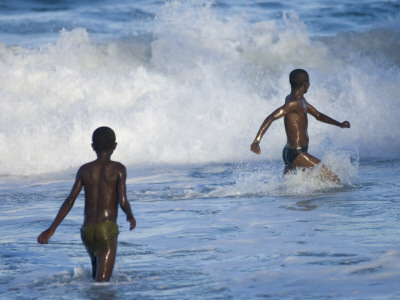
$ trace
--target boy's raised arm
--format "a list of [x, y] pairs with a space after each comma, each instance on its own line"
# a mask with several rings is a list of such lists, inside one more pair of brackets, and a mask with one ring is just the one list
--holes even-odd
[[127, 198], [126, 191], [126, 167], [122, 166], [120, 171], [118, 183], [118, 201], [121, 207], [121, 208], [126, 215], [128, 223], [129, 221], [130, 223], [130, 230], [133, 230], [136, 226], [136, 221], [133, 215], [130, 204]]
[[337, 126], [343, 128], [350, 128], [350, 123], [347, 121], [345, 121], [341, 123], [324, 114], [320, 112], [307, 102], [307, 112], [311, 114], [313, 116], [319, 121], [329, 124]]
[[48, 229], [44, 231], [38, 236], [37, 241], [42, 244], [47, 244], [49, 240], [54, 233], [56, 229], [69, 212], [73, 206], [75, 201], [81, 190], [83, 185], [82, 180], [80, 175], [80, 171], [78, 171], [75, 182], [71, 191], [69, 195], [65, 200], [58, 212], [54, 220]]

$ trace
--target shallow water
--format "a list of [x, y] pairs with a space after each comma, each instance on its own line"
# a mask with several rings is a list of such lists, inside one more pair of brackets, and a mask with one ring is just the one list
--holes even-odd
[[[107, 284], [96, 284], [91, 280], [89, 258], [80, 242], [79, 229], [82, 222], [83, 202], [80, 196], [69, 215], [60, 226], [48, 245], [36, 244], [36, 236], [50, 224], [72, 183], [69, 174], [58, 175], [65, 178], [56, 182], [49, 182], [50, 178], [38, 178], [34, 180], [21, 180], [12, 188], [3, 188], [0, 207], [2, 235], [1, 260], [1, 281], [2, 298], [60, 298], [85, 299], [89, 298], [118, 299], [123, 297], [151, 299], [247, 299], [251, 298], [320, 299], [336, 298], [357, 299], [393, 299], [400, 296], [398, 287], [400, 258], [398, 229], [400, 221], [398, 214], [400, 203], [399, 190], [400, 164], [399, 160], [385, 161], [367, 160], [360, 163], [358, 174], [351, 183], [323, 187], [319, 182], [303, 193], [292, 194], [294, 187], [280, 176], [281, 162], [275, 162], [263, 165], [253, 162], [237, 164], [217, 164], [153, 167], [129, 170], [128, 193], [139, 226], [130, 233], [122, 211], [119, 218], [120, 232], [116, 266], [111, 282]], [[306, 181], [304, 174], [297, 174], [295, 184]]]

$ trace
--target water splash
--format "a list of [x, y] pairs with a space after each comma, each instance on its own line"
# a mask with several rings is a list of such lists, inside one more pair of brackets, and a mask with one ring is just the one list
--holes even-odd
[[[334, 36], [327, 39], [312, 39], [302, 20], [295, 16], [284, 16], [284, 26], [278, 26], [274, 20], [250, 24], [242, 15], [221, 20], [206, 4], [198, 6], [174, 2], [167, 5], [155, 19], [153, 33], [100, 42], [89, 35], [86, 29], [62, 30], [56, 43], [45, 44], [34, 49], [0, 46], [0, 98], [2, 104], [0, 138], [2, 157], [0, 163], [2, 175], [28, 175], [63, 171], [78, 166], [94, 157], [90, 147], [91, 132], [99, 126], [108, 125], [116, 131], [118, 143], [114, 158], [130, 166], [166, 163], [170, 164], [228, 162], [256, 159], [279, 160], [285, 139], [282, 122], [276, 121], [261, 142], [262, 157], [255, 156], [247, 149], [264, 118], [283, 102], [285, 95], [289, 92], [288, 73], [295, 67], [305, 67], [310, 73], [311, 87], [306, 99], [320, 110], [341, 121], [348, 119], [352, 125], [351, 129], [342, 130], [310, 119], [309, 133], [312, 145], [320, 145], [327, 135], [338, 145], [354, 145], [362, 157], [399, 157], [399, 132], [391, 129], [400, 126], [394, 106], [398, 102], [397, 83], [400, 78], [399, 67], [395, 65], [388, 69], [381, 64], [385, 56], [375, 52], [365, 52], [357, 46], [368, 36], [380, 36], [379, 32], [359, 33], [339, 37], [344, 41], [361, 41], [339, 49]], [[386, 40], [396, 34], [389, 26], [386, 30]]]

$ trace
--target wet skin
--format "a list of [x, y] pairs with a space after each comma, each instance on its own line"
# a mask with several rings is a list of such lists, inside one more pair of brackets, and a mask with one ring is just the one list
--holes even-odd
[[[273, 122], [278, 119], [284, 117], [284, 121], [287, 138], [287, 144], [289, 149], [294, 149], [309, 145], [308, 128], [308, 119], [307, 115], [310, 114], [315, 117], [318, 121], [344, 128], [350, 128], [350, 124], [347, 120], [341, 123], [320, 112], [317, 110], [305, 100], [304, 95], [307, 92], [310, 85], [309, 81], [307, 81], [299, 89], [292, 89], [291, 93], [285, 98], [285, 104], [274, 111], [264, 120], [250, 148], [255, 154], [260, 154], [261, 150], [259, 144], [263, 136]], [[305, 168], [313, 167], [320, 163], [319, 159], [306, 152], [301, 152], [293, 162], [293, 166]], [[323, 166], [322, 169], [323, 175], [328, 177], [328, 179], [337, 180], [337, 176]], [[292, 169], [289, 167], [285, 167], [285, 173]]]
[[[64, 202], [50, 227], [39, 235], [37, 239], [39, 243], [46, 244], [54, 233], [56, 229], [72, 208], [83, 186], [85, 191], [84, 226], [106, 222], [112, 222], [116, 223], [118, 211], [118, 204], [120, 205], [130, 223], [130, 230], [134, 229], [136, 225], [136, 221], [132, 213], [131, 208], [126, 195], [126, 169], [121, 163], [117, 162], [111, 161], [111, 156], [116, 146], [116, 142], [112, 150], [97, 152], [97, 159], [82, 166], [77, 173], [75, 182], [69, 195]], [[92, 264], [92, 276], [97, 281], [109, 281], [114, 267], [117, 247], [117, 236], [96, 256], [88, 250]]]

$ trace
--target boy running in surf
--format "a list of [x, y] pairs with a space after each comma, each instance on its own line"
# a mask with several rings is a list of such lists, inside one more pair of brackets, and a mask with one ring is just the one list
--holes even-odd
[[39, 243], [46, 244], [54, 233], [56, 229], [72, 208], [77, 197], [83, 186], [85, 191], [84, 223], [81, 229], [81, 237], [91, 259], [92, 267], [92, 277], [98, 282], [109, 281], [114, 267], [117, 247], [117, 239], [119, 232], [116, 222], [117, 218], [119, 204], [127, 217], [127, 220], [130, 224], [130, 231], [136, 227], [136, 221], [132, 213], [131, 208], [126, 195], [126, 167], [119, 162], [111, 161], [111, 156], [117, 145], [113, 130], [107, 127], [100, 127], [94, 131], [92, 139], [93, 141], [92, 147], [97, 155], [97, 159], [80, 167], [77, 173], [75, 182], [69, 195], [64, 202], [50, 227], [39, 235], [37, 239]]
[[[307, 114], [311, 114], [319, 121], [343, 128], [350, 128], [350, 124], [347, 120], [341, 123], [333, 119], [318, 111], [305, 100], [304, 96], [307, 92], [310, 85], [308, 73], [304, 70], [300, 69], [296, 69], [291, 72], [289, 78], [291, 89], [291, 93], [286, 97], [284, 105], [278, 108], [267, 117], [262, 124], [250, 148], [255, 154], [260, 154], [261, 150], [259, 144], [263, 136], [273, 121], [278, 119], [284, 117], [284, 121], [287, 138], [287, 143], [283, 150], [283, 158], [285, 165], [284, 174], [298, 167], [303, 168], [308, 168], [313, 167], [320, 163], [320, 160], [308, 153], [309, 138], [307, 130], [308, 126], [308, 119]], [[326, 167], [322, 166], [321, 171], [323, 176], [334, 181], [338, 181], [337, 175], [330, 171]]]

